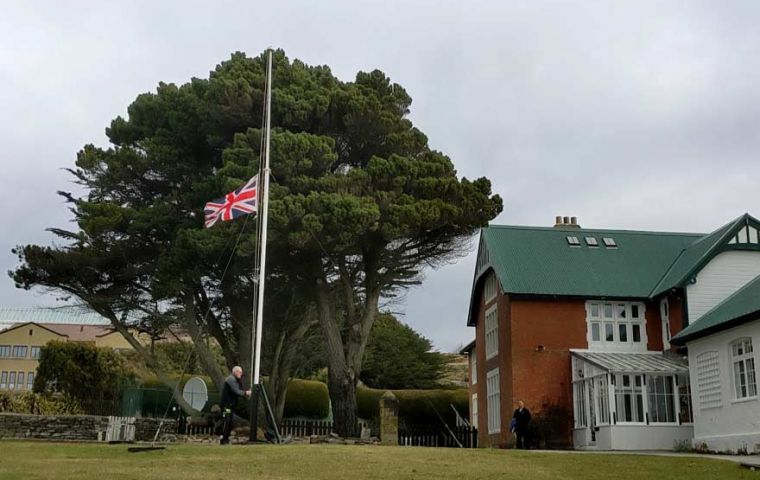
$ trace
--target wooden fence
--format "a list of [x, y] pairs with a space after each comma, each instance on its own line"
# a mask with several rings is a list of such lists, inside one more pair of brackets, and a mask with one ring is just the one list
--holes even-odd
[[460, 447], [460, 443], [463, 448], [477, 448], [478, 435], [476, 427], [468, 426], [463, 426], [451, 427], [450, 431], [446, 428], [442, 426], [411, 426], [399, 429], [399, 444], [403, 446], [449, 447]]

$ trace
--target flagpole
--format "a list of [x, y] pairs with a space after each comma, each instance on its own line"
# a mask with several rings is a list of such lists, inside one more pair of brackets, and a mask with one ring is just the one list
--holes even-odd
[[265, 287], [267, 238], [270, 162], [271, 99], [272, 53], [271, 48], [268, 52], [266, 82], [265, 137], [263, 156], [264, 163], [259, 180], [260, 184], [261, 200], [259, 205], [260, 211], [260, 226], [261, 234], [259, 240], [259, 248], [260, 252], [257, 291], [258, 296], [256, 304], [255, 326], [252, 333], [252, 363], [253, 369], [251, 379], [254, 398], [252, 403], [250, 440], [256, 440], [258, 401], [260, 387], [260, 369], [262, 334], [263, 314]]

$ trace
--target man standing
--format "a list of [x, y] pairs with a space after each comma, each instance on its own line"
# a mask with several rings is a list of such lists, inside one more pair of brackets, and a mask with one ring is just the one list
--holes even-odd
[[220, 443], [223, 445], [229, 444], [229, 438], [233, 424], [233, 408], [236, 404], [239, 397], [250, 397], [251, 390], [244, 391], [242, 381], [243, 369], [239, 366], [235, 366], [232, 371], [225, 381], [221, 394], [220, 407], [222, 412], [223, 422], [223, 429], [222, 438]]
[[529, 424], [531, 419], [531, 415], [529, 411], [525, 406], [524, 402], [521, 399], [518, 404], [518, 409], [515, 410], [513, 416], [513, 431], [516, 435], [517, 444], [517, 448], [521, 449], [525, 449], [529, 448], [529, 443], [528, 439], [529, 433]]

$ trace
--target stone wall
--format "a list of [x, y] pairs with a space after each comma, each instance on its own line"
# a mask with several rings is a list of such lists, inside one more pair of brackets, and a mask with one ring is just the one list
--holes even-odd
[[[89, 441], [96, 441], [105, 437], [104, 433], [108, 425], [108, 417], [84, 415], [56, 416], [0, 413], [0, 438], [62, 440]], [[160, 422], [160, 419], [142, 418], [137, 418], [135, 422], [135, 441], [151, 441]], [[166, 419], [162, 428], [162, 434], [175, 434], [177, 429], [176, 420]]]

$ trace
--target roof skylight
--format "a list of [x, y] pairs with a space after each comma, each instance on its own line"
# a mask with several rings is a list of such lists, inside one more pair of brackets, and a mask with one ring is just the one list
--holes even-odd
[[611, 248], [617, 248], [617, 246], [616, 242], [613, 238], [607, 237], [603, 238], [603, 240], [606, 247]]
[[597, 239], [594, 237], [585, 237], [585, 241], [588, 246], [593, 247], [598, 247], [599, 245]]
[[567, 243], [571, 246], [580, 246], [580, 243], [578, 237], [574, 236], [568, 236], [566, 237]]

